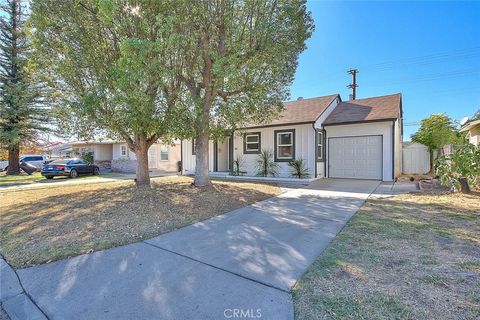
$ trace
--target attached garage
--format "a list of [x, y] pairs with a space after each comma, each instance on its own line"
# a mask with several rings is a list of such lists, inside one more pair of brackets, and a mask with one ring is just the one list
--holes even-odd
[[346, 102], [340, 102], [336, 108], [332, 111], [323, 123], [323, 128], [325, 133], [327, 154], [325, 167], [326, 177], [333, 178], [368, 179], [391, 181], [401, 174], [402, 134], [402, 102], [400, 94], [353, 100]]
[[382, 180], [382, 135], [372, 135], [370, 136], [336, 137], [328, 137], [329, 152], [328, 156], [329, 160], [329, 176], [332, 178], [345, 178], [368, 179]]

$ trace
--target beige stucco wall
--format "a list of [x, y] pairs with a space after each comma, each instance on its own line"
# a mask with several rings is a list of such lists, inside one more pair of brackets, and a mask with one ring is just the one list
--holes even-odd
[[470, 129], [467, 135], [469, 142], [477, 146], [480, 146], [480, 124]]
[[[149, 169], [168, 172], [177, 172], [177, 162], [181, 160], [181, 148], [180, 144], [169, 145], [153, 144], [149, 150]], [[122, 172], [135, 172], [136, 162], [136, 154], [127, 148], [127, 154], [124, 156], [121, 155], [121, 146], [127, 146], [127, 143], [114, 143], [112, 152], [113, 150], [112, 170]], [[169, 156], [167, 161], [161, 160], [161, 147], [164, 146], [169, 148]]]
[[94, 161], [111, 161], [112, 159], [112, 144], [96, 144], [98, 145], [94, 145]]
[[112, 144], [100, 144], [90, 143], [88, 144], [72, 144], [72, 148], [74, 152], [84, 153], [85, 152], [93, 152], [94, 156], [94, 161], [111, 161], [112, 159]]

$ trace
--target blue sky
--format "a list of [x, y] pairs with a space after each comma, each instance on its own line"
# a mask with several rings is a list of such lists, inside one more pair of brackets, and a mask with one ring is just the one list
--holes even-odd
[[480, 1], [459, 2], [431, 1], [421, 2], [375, 1], [371, 2], [349, 1], [310, 1], [308, 5], [315, 21], [316, 31], [307, 43], [308, 48], [300, 57], [296, 77], [291, 89], [291, 98], [295, 99], [300, 96], [305, 98], [325, 95], [333, 93], [340, 93], [343, 100], [348, 100], [349, 91], [346, 87], [352, 79], [345, 71], [352, 67], [359, 69], [357, 98], [369, 97], [401, 92], [403, 96], [403, 104], [405, 128], [404, 140], [409, 140], [410, 134], [418, 130], [418, 125], [412, 125], [434, 113], [445, 112], [454, 119], [459, 120], [474, 113], [480, 106]]

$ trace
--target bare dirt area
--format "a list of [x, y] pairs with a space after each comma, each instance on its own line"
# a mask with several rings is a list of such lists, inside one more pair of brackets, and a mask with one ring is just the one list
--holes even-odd
[[5, 192], [0, 192], [0, 252], [16, 269], [68, 257], [87, 252], [139, 241], [190, 224], [197, 222], [276, 195], [282, 191], [274, 184], [214, 181], [211, 187], [200, 188], [192, 187], [192, 178], [182, 177], [163, 177], [152, 179], [152, 188], [137, 188], [132, 181], [125, 181], [96, 184], [73, 185], [35, 190], [24, 190]]

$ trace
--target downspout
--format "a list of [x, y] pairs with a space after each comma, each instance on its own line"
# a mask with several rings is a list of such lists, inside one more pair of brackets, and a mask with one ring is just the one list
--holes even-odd
[[180, 140], [181, 144], [180, 143], [181, 149], [181, 159], [180, 164], [181, 162], [181, 168], [180, 175], [183, 175], [184, 169], [184, 162], [183, 147], [183, 140]]
[[214, 166], [213, 170], [214, 172], [218, 172], [218, 143], [216, 139], [213, 144], [214, 152], [213, 151], [214, 161]]
[[324, 141], [323, 149], [324, 155], [323, 160], [324, 158], [324, 178], [327, 178], [327, 142], [326, 129], [325, 131], [323, 124], [322, 126]]
[[396, 120], [392, 121], [392, 180], [395, 181], [395, 121]]
[[316, 179], [318, 175], [317, 170], [317, 163], [318, 157], [317, 153], [318, 145], [317, 139], [318, 135], [317, 134], [317, 130], [315, 127], [315, 122], [313, 122], [312, 125], [312, 127], [314, 131], [314, 168], [314, 176]]

